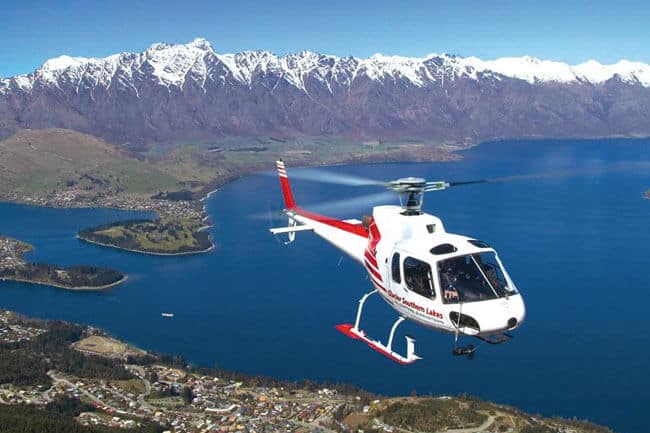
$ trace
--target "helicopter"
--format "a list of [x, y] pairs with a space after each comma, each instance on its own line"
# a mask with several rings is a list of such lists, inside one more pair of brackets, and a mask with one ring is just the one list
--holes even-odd
[[[283, 213], [288, 219], [288, 226], [269, 229], [274, 235], [287, 234], [287, 244], [294, 241], [297, 232], [310, 231], [321, 237], [361, 264], [366, 270], [373, 289], [360, 298], [354, 323], [338, 324], [335, 328], [346, 336], [363, 342], [376, 351], [401, 365], [410, 364], [422, 359], [415, 351], [415, 338], [406, 335], [406, 354], [400, 354], [393, 349], [394, 336], [400, 324], [408, 320], [430, 329], [454, 335], [453, 355], [473, 358], [477, 347], [473, 345], [458, 346], [460, 336], [476, 337], [486, 343], [501, 344], [513, 338], [511, 332], [523, 324], [526, 313], [524, 300], [493, 247], [478, 239], [448, 232], [440, 218], [422, 211], [424, 193], [444, 190], [451, 187], [485, 181], [452, 182], [440, 181], [428, 181], [422, 178], [408, 177], [386, 182], [370, 182], [398, 194], [401, 205], [380, 205], [373, 208], [372, 215], [361, 220], [353, 219], [340, 220], [303, 209], [296, 205], [284, 162], [280, 159], [276, 162], [284, 203]], [[365, 301], [376, 293], [398, 314], [385, 343], [368, 335], [360, 326]]]

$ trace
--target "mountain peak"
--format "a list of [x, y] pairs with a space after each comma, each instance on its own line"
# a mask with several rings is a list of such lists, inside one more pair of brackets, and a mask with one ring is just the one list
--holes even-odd
[[201, 38], [197, 38], [187, 43], [179, 43], [175, 44], [169, 43], [155, 43], [149, 46], [146, 52], [155, 52], [171, 50], [188, 49], [198, 49], [204, 51], [213, 51], [212, 45], [207, 39]]
[[74, 66], [78, 66], [85, 63], [89, 61], [90, 59], [82, 57], [73, 57], [66, 55], [61, 55], [61, 56], [47, 60], [39, 69], [45, 71], [49, 71], [53, 72], [67, 69]]
[[201, 49], [208, 51], [213, 51], [213, 49], [211, 43], [206, 39], [202, 38], [198, 37], [200, 38], [196, 38], [192, 41], [185, 45]]
[[171, 44], [167, 43], [154, 43], [150, 45], [146, 51], [157, 51], [164, 50], [172, 46]]

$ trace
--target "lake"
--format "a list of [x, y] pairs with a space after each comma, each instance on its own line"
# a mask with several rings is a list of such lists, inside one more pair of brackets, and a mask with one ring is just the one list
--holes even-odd
[[[645, 413], [650, 385], [647, 363], [650, 352], [650, 335], [646, 312], [650, 299], [650, 200], [643, 199], [643, 192], [650, 187], [650, 168], [638, 162], [650, 161], [650, 139], [623, 140], [519, 141], [487, 143], [463, 152], [462, 162], [414, 164], [387, 164], [332, 167], [331, 171], [387, 180], [411, 175], [429, 179], [464, 180], [578, 170], [580, 175], [472, 185], [426, 195], [424, 209], [443, 218], [448, 231], [474, 236], [493, 244], [527, 302], [527, 320], [510, 343], [496, 346], [482, 345], [473, 360], [452, 357], [453, 337], [428, 331], [408, 322], [400, 327], [398, 342], [405, 333], [417, 338], [416, 350], [424, 359], [408, 367], [400, 366], [335, 331], [334, 325], [353, 321], [358, 299], [371, 288], [362, 268], [311, 233], [298, 233], [296, 243], [286, 246], [269, 234], [269, 218], [283, 205], [276, 178], [260, 174], [233, 181], [206, 201], [217, 249], [206, 255], [175, 257], [146, 256], [82, 243], [75, 238], [76, 230], [116, 220], [147, 216], [143, 213], [98, 209], [50, 209], [0, 203], [0, 232], [36, 245], [29, 259], [65, 265], [86, 264], [114, 267], [130, 275], [127, 283], [102, 293], [76, 292], [12, 282], [0, 282], [0, 306], [36, 317], [61, 319], [91, 324], [146, 349], [181, 354], [194, 363], [292, 379], [306, 378], [334, 382], [349, 382], [375, 392], [387, 394], [454, 394], [463, 392], [546, 415], [585, 418], [627, 433], [647, 432]], [[301, 206], [376, 192], [371, 188], [335, 186], [294, 179], [295, 199]], [[396, 315], [379, 299], [370, 299], [364, 311], [364, 327], [375, 337], [385, 336]], [[371, 211], [360, 202], [357, 213], [336, 216], [357, 218]], [[174, 319], [160, 317], [162, 312], [175, 312]]]

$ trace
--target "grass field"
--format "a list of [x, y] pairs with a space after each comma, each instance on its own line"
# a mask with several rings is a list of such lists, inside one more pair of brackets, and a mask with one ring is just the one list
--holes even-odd
[[145, 392], [145, 385], [142, 380], [138, 379], [130, 379], [128, 380], [123, 380], [111, 381], [111, 385], [112, 384], [121, 390], [126, 393], [131, 393], [137, 395], [141, 394]]
[[68, 188], [75, 188], [88, 191], [106, 191], [110, 190], [129, 193], [136, 193], [178, 188], [179, 180], [144, 161], [140, 161], [112, 145], [92, 136], [68, 130], [56, 129], [22, 130], [13, 136], [0, 142], [0, 192], [17, 192], [42, 194]]
[[15, 192], [43, 195], [69, 190], [89, 195], [105, 193], [118, 194], [153, 194], [162, 191], [190, 190], [196, 192], [216, 183], [254, 171], [272, 168], [275, 160], [283, 157], [290, 165], [327, 165], [345, 162], [376, 162], [401, 160], [422, 161], [454, 158], [437, 144], [414, 139], [394, 140], [387, 141], [329, 137], [288, 139], [271, 137], [228, 137], [216, 142], [152, 145], [150, 151], [138, 154], [130, 153], [93, 136], [65, 129], [45, 129], [41, 130], [20, 130], [14, 135], [0, 142], [0, 193]]
[[137, 348], [125, 344], [119, 341], [109, 337], [98, 335], [92, 335], [81, 340], [75, 343], [73, 347], [77, 350], [109, 358], [124, 358], [130, 355], [143, 355], [145, 352]]
[[125, 354], [127, 350], [127, 346], [119, 341], [111, 339], [107, 337], [94, 335], [96, 336], [91, 336], [79, 341], [75, 344], [75, 348], [78, 350], [86, 351], [98, 354], [98, 355], [111, 357], [116, 356], [121, 356]]

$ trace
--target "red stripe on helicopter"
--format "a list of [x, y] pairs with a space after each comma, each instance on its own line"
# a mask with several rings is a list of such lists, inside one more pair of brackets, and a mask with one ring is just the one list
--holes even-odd
[[386, 292], [387, 290], [373, 278], [371, 278], [371, 281], [376, 288], [382, 291]]
[[379, 273], [372, 268], [367, 262], [365, 262], [366, 268], [370, 273], [373, 277], [375, 277], [378, 281], [383, 282], [383, 280]]
[[366, 248], [364, 255], [365, 258], [377, 269], [378, 269], [378, 264], [374, 255], [367, 249]]
[[[380, 275], [381, 275], [381, 273], [378, 268], [374, 266], [366, 259], [365, 261], [364, 259], [364, 266], [367, 268], [372, 270]], [[382, 280], [380, 281], [383, 281], [383, 277]]]
[[279, 171], [280, 177], [280, 181], [286, 209], [291, 209], [295, 208], [295, 203], [289, 181], [285, 173], [284, 175]]
[[313, 213], [297, 207], [295, 209], [296, 213], [304, 217], [329, 226], [366, 238], [368, 237], [368, 231], [361, 225], [348, 223], [337, 219]]

